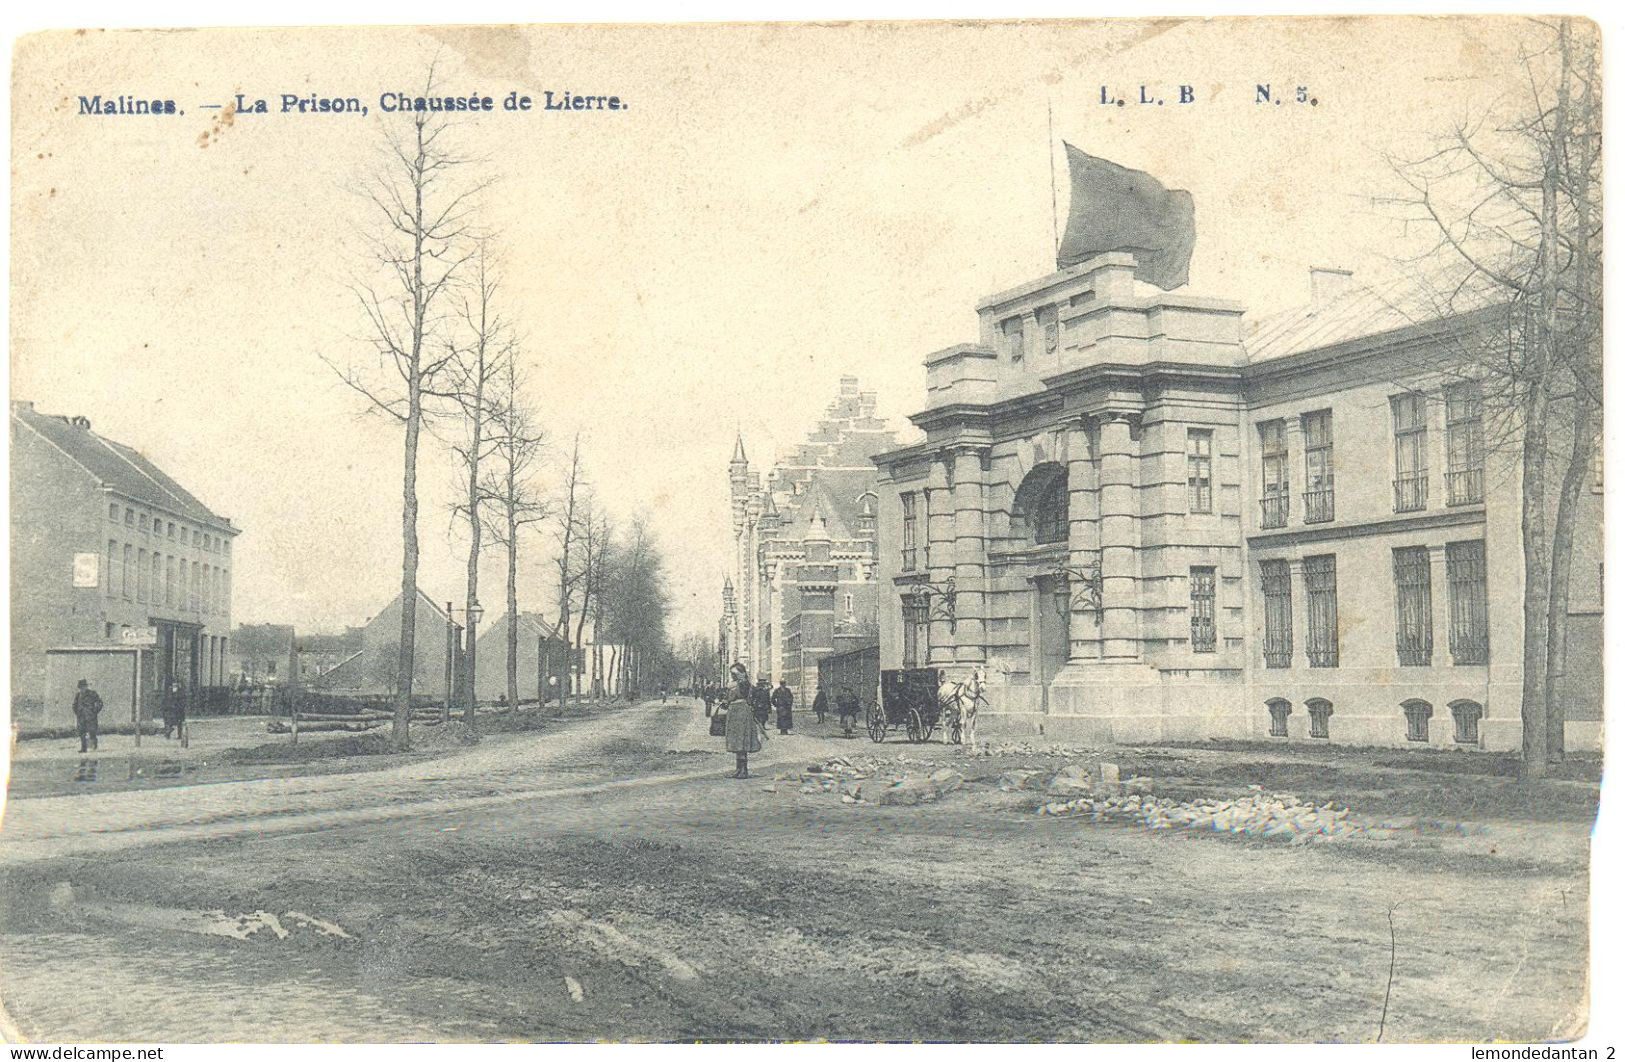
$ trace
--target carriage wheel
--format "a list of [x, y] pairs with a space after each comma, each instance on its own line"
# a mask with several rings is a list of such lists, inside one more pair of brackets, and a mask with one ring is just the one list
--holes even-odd
[[922, 719], [917, 709], [910, 708], [907, 723], [907, 738], [912, 743], [921, 743], [927, 739], [928, 732]]
[[887, 729], [884, 717], [878, 705], [871, 705], [868, 710], [866, 723], [869, 736], [873, 742], [880, 743], [884, 741]]

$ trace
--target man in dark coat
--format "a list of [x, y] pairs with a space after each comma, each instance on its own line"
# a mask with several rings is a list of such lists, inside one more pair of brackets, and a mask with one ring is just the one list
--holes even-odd
[[843, 687], [837, 695], [837, 706], [841, 722], [846, 736], [852, 736], [857, 722], [859, 711], [859, 705], [857, 695], [848, 687]]
[[99, 730], [99, 714], [103, 707], [102, 700], [86, 679], [80, 679], [77, 684], [77, 690], [72, 707], [76, 720], [82, 753], [98, 748]]
[[756, 686], [751, 691], [750, 702], [758, 724], [764, 729], [772, 712], [771, 693], [766, 676], [758, 679]]
[[184, 696], [179, 681], [172, 680], [164, 696], [162, 707], [162, 715], [164, 727], [164, 738], [169, 739], [177, 729], [181, 732], [184, 741], [185, 707]]
[[828, 708], [828, 699], [824, 688], [820, 686], [817, 692], [812, 706], [817, 721], [821, 724], [825, 721]]
[[776, 723], [782, 735], [787, 735], [793, 727], [792, 711], [794, 700], [793, 694], [785, 681], [781, 678], [780, 685], [771, 693], [771, 702], [776, 714]]

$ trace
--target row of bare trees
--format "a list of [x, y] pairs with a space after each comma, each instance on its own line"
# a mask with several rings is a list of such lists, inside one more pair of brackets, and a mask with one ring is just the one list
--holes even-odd
[[1593, 24], [1564, 19], [1530, 22], [1531, 34], [1519, 57], [1521, 90], [1493, 110], [1448, 132], [1427, 155], [1394, 166], [1408, 190], [1402, 201], [1435, 238], [1421, 257], [1440, 313], [1472, 312], [1486, 322], [1462, 348], [1463, 371], [1484, 387], [1488, 448], [1501, 452], [1513, 470], [1521, 498], [1520, 529], [1523, 575], [1522, 713], [1524, 777], [1537, 779], [1564, 756], [1565, 709], [1561, 686], [1566, 656], [1573, 557], [1582, 492], [1593, 471], [1602, 424], [1602, 102], [1598, 42]]
[[[590, 622], [596, 644], [608, 637], [617, 648], [613, 660], [594, 653], [593, 692], [602, 691], [606, 669], [621, 676], [623, 689], [637, 685], [649, 660], [664, 652], [666, 604], [658, 557], [641, 521], [618, 544], [613, 523], [586, 480], [580, 435], [575, 438], [556, 491], [544, 489], [548, 445], [539, 414], [525, 397], [530, 386], [521, 334], [505, 310], [500, 261], [492, 236], [479, 223], [479, 201], [489, 182], [476, 174], [477, 162], [454, 148], [452, 127], [442, 112], [416, 112], [385, 120], [380, 162], [364, 183], [367, 223], [360, 228], [367, 254], [352, 288], [364, 323], [359, 356], [324, 359], [371, 411], [402, 426], [402, 543], [400, 630], [394, 662], [394, 742], [407, 748], [415, 660], [419, 561], [419, 460], [425, 436], [443, 440], [455, 458], [459, 496], [451, 511], [467, 540], [463, 614], [478, 615], [480, 563], [490, 543], [502, 548], [506, 558], [507, 704], [519, 703], [519, 554], [529, 534], [550, 525], [554, 533], [558, 641], [582, 650]], [[466, 621], [459, 699], [470, 725], [475, 721], [477, 625]], [[561, 695], [571, 689], [571, 653], [558, 653], [556, 677]]]

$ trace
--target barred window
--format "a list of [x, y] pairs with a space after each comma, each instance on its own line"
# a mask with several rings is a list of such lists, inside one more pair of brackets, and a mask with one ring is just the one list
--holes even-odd
[[1063, 471], [1053, 477], [1034, 504], [1031, 521], [1035, 543], [1041, 544], [1065, 542], [1069, 535], [1069, 495], [1067, 474]]
[[1321, 698], [1311, 698], [1304, 703], [1309, 714], [1311, 722], [1310, 731], [1310, 738], [1329, 739], [1329, 720], [1334, 711], [1331, 702]]
[[126, 543], [123, 548], [121, 577], [120, 581], [122, 597], [126, 600], [132, 599], [133, 589], [132, 568], [134, 564], [134, 546]]
[[1450, 706], [1454, 723], [1454, 741], [1461, 744], [1478, 744], [1480, 740], [1479, 724], [1483, 714], [1483, 707], [1476, 702], [1464, 699], [1452, 702]]
[[903, 666], [910, 669], [920, 666], [924, 661], [929, 642], [929, 628], [927, 598], [924, 594], [904, 594], [902, 598], [903, 632]]
[[1190, 429], [1187, 433], [1187, 491], [1188, 511], [1194, 513], [1212, 512], [1212, 447], [1213, 431], [1203, 429]]
[[916, 495], [912, 493], [901, 494], [902, 514], [902, 569], [906, 571], [915, 570], [917, 561], [917, 551], [916, 542], [917, 528]]
[[1303, 565], [1308, 606], [1306, 650], [1310, 666], [1318, 668], [1333, 668], [1338, 666], [1338, 623], [1335, 555], [1323, 555], [1305, 558]]
[[1427, 434], [1425, 400], [1421, 394], [1407, 393], [1391, 397], [1395, 439], [1395, 499], [1394, 508], [1396, 512], [1418, 511], [1427, 508]]
[[107, 547], [107, 560], [103, 576], [105, 583], [105, 594], [109, 597], [116, 596], [114, 577], [115, 573], [115, 566], [118, 555], [117, 544], [115, 540], [108, 540]]
[[1428, 723], [1433, 711], [1431, 704], [1418, 698], [1403, 702], [1401, 706], [1406, 720], [1406, 737], [1408, 741], [1421, 742], [1429, 741]]
[[1332, 414], [1329, 409], [1303, 414], [1302, 425], [1305, 443], [1305, 523], [1327, 522], [1335, 519], [1335, 507], [1332, 426]]
[[1284, 420], [1278, 419], [1262, 423], [1258, 426], [1262, 459], [1262, 525], [1265, 529], [1286, 527], [1289, 511], [1289, 480], [1287, 447]]
[[1431, 567], [1428, 547], [1394, 548], [1393, 557], [1396, 603], [1396, 645], [1399, 664], [1403, 666], [1428, 666], [1431, 662], [1432, 638]]
[[1190, 607], [1191, 647], [1193, 652], [1211, 653], [1216, 651], [1216, 623], [1215, 619], [1216, 573], [1214, 567], [1192, 567], [1189, 574], [1191, 603]]
[[1475, 540], [1447, 544], [1446, 555], [1451, 617], [1450, 645], [1453, 660], [1456, 665], [1482, 665], [1488, 663], [1489, 647], [1484, 542]]
[[1277, 737], [1288, 737], [1288, 725], [1287, 720], [1291, 713], [1291, 703], [1282, 698], [1274, 698], [1266, 702], [1271, 718], [1270, 736]]
[[1446, 389], [1447, 503], [1453, 505], [1483, 502], [1484, 449], [1480, 385], [1474, 380], [1453, 385]]
[[1290, 668], [1293, 654], [1291, 580], [1289, 564], [1284, 560], [1261, 561], [1262, 587], [1265, 608], [1264, 612], [1265, 626], [1264, 657], [1267, 668]]

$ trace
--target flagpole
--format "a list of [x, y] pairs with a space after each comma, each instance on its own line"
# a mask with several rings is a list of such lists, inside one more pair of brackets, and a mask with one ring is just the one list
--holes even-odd
[[1053, 122], [1053, 105], [1052, 98], [1046, 97], [1048, 124], [1048, 155], [1051, 183], [1052, 228], [1055, 252], [1058, 256], [1060, 243], [1058, 220], [1058, 196], [1055, 161]]

